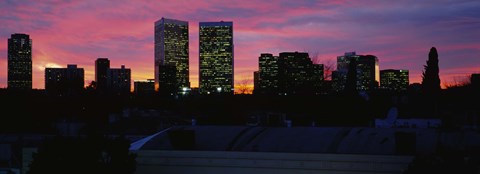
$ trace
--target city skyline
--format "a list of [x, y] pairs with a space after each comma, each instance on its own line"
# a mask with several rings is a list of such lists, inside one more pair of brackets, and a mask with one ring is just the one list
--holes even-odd
[[309, 52], [311, 57], [320, 56], [320, 63], [334, 63], [337, 55], [352, 51], [365, 55], [370, 54], [378, 57], [380, 69], [405, 69], [410, 71], [410, 83], [421, 83], [421, 73], [428, 57], [428, 48], [435, 46], [439, 53], [440, 76], [442, 84], [480, 71], [480, 59], [474, 59], [480, 55], [480, 37], [475, 30], [480, 24], [479, 2], [450, 2], [446, 1], [424, 2], [387, 2], [375, 1], [363, 2], [335, 1], [304, 1], [296, 2], [280, 1], [276, 3], [260, 2], [243, 3], [239, 1], [231, 2], [163, 2], [155, 3], [139, 1], [114, 4], [107, 1], [64, 2], [60, 1], [47, 3], [37, 2], [24, 3], [6, 1], [0, 3], [0, 22], [4, 23], [0, 30], [0, 66], [5, 68], [0, 73], [0, 87], [7, 87], [7, 40], [13, 33], [24, 33], [29, 35], [33, 43], [33, 88], [44, 88], [44, 67], [63, 67], [67, 64], [77, 64], [85, 69], [85, 85], [94, 79], [94, 60], [99, 57], [109, 57], [112, 61], [112, 67], [118, 67], [123, 63], [132, 69], [132, 80], [153, 79], [154, 35], [152, 23], [163, 17], [189, 21], [189, 35], [190, 79], [192, 87], [198, 87], [198, 26], [200, 21], [231, 21], [235, 23], [234, 39], [235, 51], [235, 83], [250, 78], [253, 85], [253, 72], [258, 70], [258, 55], [265, 53], [276, 54], [287, 51]]

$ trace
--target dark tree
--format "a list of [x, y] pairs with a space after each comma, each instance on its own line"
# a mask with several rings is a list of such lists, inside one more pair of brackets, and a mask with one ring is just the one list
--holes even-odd
[[47, 140], [39, 147], [37, 152], [33, 154], [33, 160], [30, 165], [30, 170], [26, 173], [31, 174], [43, 173], [58, 174], [68, 173], [73, 174], [95, 173], [116, 174], [134, 174], [136, 163], [135, 161], [136, 155], [129, 152], [129, 142], [123, 138], [110, 139], [98, 136], [96, 137], [81, 138], [63, 137], [57, 137]]
[[429, 54], [429, 57], [427, 61], [427, 65], [424, 65], [425, 69], [423, 72], [422, 77], [422, 91], [427, 94], [435, 94], [439, 93], [441, 88], [440, 87], [439, 68], [438, 64], [439, 60], [438, 59], [438, 55], [437, 51], [435, 47], [431, 47]]

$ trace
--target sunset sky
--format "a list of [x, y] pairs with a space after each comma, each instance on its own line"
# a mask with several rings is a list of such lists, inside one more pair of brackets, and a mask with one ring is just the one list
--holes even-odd
[[317, 1], [281, 0], [267, 1], [241, 0], [237, 1], [221, 0], [202, 1], [198, 0], [113, 0], [109, 1], [93, 0], [54, 0], [48, 1], [28, 0], [1, 0], [0, 8], [0, 87], [7, 87], [7, 39], [14, 33], [28, 33], [33, 41], [33, 88], [44, 88], [44, 67], [64, 67], [68, 64], [75, 64], [85, 69], [85, 80], [87, 84], [94, 79], [94, 60], [99, 57], [106, 57], [110, 59], [112, 67], [117, 68], [123, 64], [132, 70], [132, 80], [143, 80], [153, 78], [154, 48], [154, 22], [163, 17], [188, 21], [190, 38], [190, 80], [193, 88], [198, 86], [198, 23], [213, 21], [232, 21], [234, 26], [235, 64], [235, 80], [238, 84], [244, 79], [253, 79], [253, 71], [258, 70], [258, 58], [261, 53], [273, 53], [297, 51], [319, 56], [319, 63], [335, 63], [336, 57], [346, 52], [355, 51], [359, 54], [372, 54], [379, 58], [380, 69], [410, 69], [410, 83], [420, 82], [422, 71], [427, 59], [430, 48], [435, 45], [439, 53], [439, 62], [442, 84], [457, 81], [472, 73], [480, 73], [480, 0], [448, 0], [422, 1], [414, 0], [392, 1], [375, 0], [357, 1]]

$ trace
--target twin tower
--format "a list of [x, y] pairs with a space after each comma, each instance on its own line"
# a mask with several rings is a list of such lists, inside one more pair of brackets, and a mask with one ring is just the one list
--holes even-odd
[[[181, 93], [185, 93], [190, 90], [189, 71], [189, 33], [188, 22], [172, 19], [163, 18], [155, 22], [155, 90], [162, 94], [169, 95], [175, 95]], [[199, 22], [199, 92], [202, 94], [213, 94], [217, 93], [224, 94], [233, 94], [234, 88], [234, 56], [233, 33], [233, 22]]]

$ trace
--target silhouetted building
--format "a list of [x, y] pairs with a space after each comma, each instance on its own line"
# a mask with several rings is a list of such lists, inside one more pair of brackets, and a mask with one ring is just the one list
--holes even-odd
[[384, 89], [392, 91], [398, 91], [396, 92], [402, 91], [406, 91], [408, 87], [409, 83], [409, 71], [407, 70], [402, 70], [386, 69], [388, 70], [384, 70], [380, 71], [380, 85], [382, 89]]
[[356, 87], [358, 91], [368, 91], [373, 89], [377, 87], [380, 80], [379, 74], [378, 57], [371, 55], [358, 55], [354, 52], [348, 52], [341, 56], [337, 56], [337, 70], [332, 73], [333, 86], [334, 90], [339, 91], [343, 91], [347, 82], [347, 76], [350, 62], [354, 61], [356, 65]]
[[61, 96], [66, 96], [77, 95], [81, 93], [84, 89], [84, 68], [77, 68], [77, 65], [67, 65], [67, 68], [45, 68], [45, 90], [48, 95]]
[[[160, 74], [167, 72], [171, 72], [171, 70], [161, 70], [162, 67], [175, 68], [174, 74], [167, 75], [169, 76], [174, 75], [175, 85], [177, 88], [172, 92], [176, 93], [185, 88], [190, 88], [189, 75], [189, 41], [188, 22], [172, 19], [163, 18], [155, 22], [155, 89], [158, 90], [162, 84], [160, 84], [161, 79]], [[169, 93], [169, 91], [163, 93]]]
[[280, 93], [286, 95], [312, 94], [315, 94], [316, 92], [315, 86], [323, 80], [323, 65], [314, 65], [309, 57], [308, 53], [290, 52], [284, 52], [279, 54], [279, 75]]
[[329, 94], [335, 91], [333, 89], [332, 87], [333, 81], [331, 80], [326, 80], [324, 79], [321, 86], [321, 92], [324, 94]]
[[472, 86], [476, 87], [480, 87], [480, 74], [471, 74], [470, 81]]
[[109, 69], [108, 78], [109, 82], [108, 86], [111, 93], [115, 95], [125, 95], [130, 93], [131, 89], [131, 70], [123, 65], [120, 66], [122, 67], [118, 69], [114, 68]]
[[200, 70], [199, 79], [199, 88], [201, 94], [220, 93], [229, 94], [233, 94], [234, 90], [234, 78], [233, 74], [234, 70], [234, 56], [233, 33], [233, 22], [222, 22], [200, 22], [199, 27], [199, 72]]
[[96, 88], [97, 92], [98, 92], [103, 94], [107, 92], [108, 86], [108, 73], [110, 69], [110, 60], [109, 62], [108, 58], [98, 58], [95, 62], [95, 76]]
[[131, 70], [123, 65], [121, 65], [121, 68], [110, 68], [110, 61], [106, 58], [98, 58], [95, 62], [95, 74], [96, 88], [97, 92], [101, 95], [125, 95], [130, 94], [131, 90]]
[[194, 87], [190, 89], [192, 90], [188, 93], [191, 95], [195, 96], [200, 95], [199, 88], [198, 87]]
[[419, 83], [413, 83], [408, 86], [408, 91], [411, 92], [417, 93], [421, 91], [422, 85]]
[[356, 71], [357, 63], [356, 59], [351, 59], [349, 63], [348, 62], [348, 67], [346, 79], [345, 87], [343, 91], [344, 94], [353, 95], [359, 94], [358, 93], [357, 85], [358, 79], [357, 74], [359, 73]]
[[149, 79], [145, 81], [134, 81], [134, 93], [137, 95], [153, 95], [155, 92], [155, 88], [154, 79]]
[[254, 71], [253, 75], [254, 79], [254, 85], [253, 94], [256, 94], [259, 87], [259, 81], [260, 83], [259, 76], [259, 71]]
[[314, 93], [317, 94], [317, 95], [323, 93], [321, 92], [325, 92], [324, 89], [324, 65], [322, 64], [312, 64], [313, 71], [313, 75], [312, 79], [313, 83]]
[[11, 35], [11, 38], [8, 39], [8, 89], [21, 90], [32, 90], [32, 41], [29, 36], [30, 35], [24, 34], [20, 34], [16, 33]]
[[260, 55], [259, 60], [258, 82], [258, 87], [256, 84], [255, 89], [255, 94], [279, 94], [279, 67], [278, 56], [274, 56], [268, 53], [264, 53]]
[[159, 74], [159, 86], [158, 88], [159, 94], [164, 95], [175, 95], [178, 91], [178, 87], [176, 81], [176, 67], [172, 65], [160, 65]]
[[256, 87], [256, 94], [271, 95], [292, 95], [315, 94], [319, 94], [323, 80], [323, 64], [313, 64], [308, 54], [309, 53], [289, 52], [282, 52], [278, 57], [267, 53], [262, 54], [259, 58], [258, 87]]

